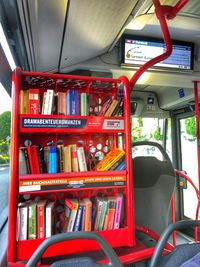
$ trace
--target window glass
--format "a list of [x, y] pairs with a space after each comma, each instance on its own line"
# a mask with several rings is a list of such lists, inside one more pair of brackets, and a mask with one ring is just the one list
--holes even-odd
[[166, 151], [172, 162], [172, 146], [171, 131], [171, 119], [168, 118], [167, 121], [167, 125], [166, 140]]
[[159, 143], [162, 144], [163, 138], [163, 119], [153, 118], [134, 118], [133, 116], [132, 120], [131, 131], [132, 138], [132, 142], [148, 140], [146, 141], [154, 141]]
[[[186, 173], [192, 180], [197, 187], [198, 189], [198, 174], [197, 167], [198, 169], [197, 160], [197, 147], [196, 130], [196, 126], [195, 117], [193, 116], [194, 117], [185, 118], [180, 120], [180, 128], [181, 150], [182, 170], [186, 172]], [[196, 210], [197, 204], [197, 200], [195, 192], [192, 186], [188, 183], [187, 185], [187, 189], [183, 189], [184, 207], [184, 215], [190, 218], [195, 219]]]
[[0, 101], [0, 194], [1, 198], [0, 205], [0, 224], [2, 223], [1, 220], [3, 220], [4, 216], [2, 215], [8, 204], [8, 196], [9, 174], [9, 161], [10, 157], [9, 152], [10, 130], [11, 112], [11, 99], [1, 84], [0, 85], [0, 90], [1, 94]]

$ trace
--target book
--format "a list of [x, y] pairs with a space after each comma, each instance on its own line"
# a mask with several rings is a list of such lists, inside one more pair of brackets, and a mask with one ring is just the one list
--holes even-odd
[[115, 197], [108, 197], [107, 211], [105, 217], [104, 225], [103, 230], [111, 230], [113, 229], [114, 217], [115, 213], [116, 199]]
[[46, 205], [45, 216], [45, 223], [46, 221], [45, 229], [45, 233], [46, 237], [49, 237], [53, 235], [54, 234], [54, 230], [55, 216], [55, 204], [54, 202], [50, 202]]
[[37, 229], [36, 224], [37, 226], [36, 219], [37, 221], [36, 214], [36, 203], [32, 202], [30, 202], [28, 206], [28, 237], [29, 241], [31, 239], [36, 239], [37, 235]]
[[84, 148], [82, 147], [78, 147], [77, 150], [78, 163], [80, 172], [88, 171], [87, 170], [87, 166], [85, 156]]
[[71, 149], [71, 145], [67, 145], [69, 146], [65, 146], [63, 149], [63, 158], [64, 172], [71, 172], [72, 170], [72, 164]]
[[80, 201], [79, 203], [76, 219], [74, 224], [74, 228], [73, 231], [81, 231], [82, 227], [81, 222], [82, 224], [82, 218], [83, 208], [84, 206], [82, 201]]
[[39, 89], [29, 89], [28, 92], [28, 114], [39, 114], [39, 107], [40, 103], [39, 96]]
[[81, 93], [80, 96], [80, 115], [83, 116], [88, 116], [89, 112], [88, 105], [88, 97], [86, 93]]
[[120, 227], [121, 219], [122, 206], [123, 202], [123, 194], [118, 194], [116, 198], [116, 207], [114, 221], [113, 229], [118, 229]]
[[18, 210], [17, 215], [18, 213], [17, 220], [18, 231], [17, 236], [17, 240], [27, 240], [28, 226], [28, 207], [27, 203], [18, 203]]
[[125, 159], [114, 169], [117, 170], [125, 170], [126, 168], [126, 163]]
[[42, 107], [41, 114], [44, 114], [45, 103], [46, 99], [47, 92], [44, 92], [43, 94], [42, 103]]
[[64, 172], [64, 148], [63, 144], [59, 144], [61, 145], [57, 145], [57, 166], [58, 172]]
[[84, 198], [83, 200], [85, 207], [85, 213], [84, 228], [85, 231], [91, 231], [92, 223], [91, 224], [92, 220], [92, 203], [89, 198]]
[[104, 197], [103, 202], [103, 204], [100, 218], [99, 223], [98, 230], [103, 230], [104, 223], [106, 214], [107, 212], [108, 202], [107, 197]]
[[28, 90], [20, 90], [20, 114], [28, 114], [28, 105], [29, 107], [28, 100]]
[[67, 111], [67, 115], [78, 115], [79, 113], [79, 106], [78, 91], [76, 90], [68, 90], [67, 92], [66, 99]]
[[115, 170], [117, 167], [118, 166], [124, 161], [125, 157], [124, 156], [118, 160], [115, 164], [111, 166], [109, 170]]
[[19, 160], [18, 164], [19, 174], [28, 174], [30, 173], [29, 160], [28, 162], [27, 148], [25, 147], [20, 147], [19, 150]]
[[57, 97], [57, 114], [61, 115], [65, 115], [67, 114], [66, 111], [66, 93], [64, 92], [58, 92]]
[[49, 163], [48, 166], [48, 173], [57, 173], [57, 147], [55, 146], [49, 146], [48, 149], [49, 162], [47, 163]]
[[54, 101], [54, 90], [48, 89], [46, 93], [44, 105], [43, 114], [48, 115], [52, 114], [53, 107]]
[[71, 211], [68, 225], [67, 230], [67, 232], [72, 232], [74, 227], [75, 222], [78, 209], [79, 203], [78, 205], [78, 200], [76, 199], [70, 199], [71, 205], [69, 206], [65, 200], [65, 204], [69, 207]]
[[103, 198], [98, 197], [97, 200], [97, 209], [95, 221], [94, 226], [94, 230], [98, 230], [99, 229], [100, 219], [103, 207]]
[[77, 172], [79, 171], [78, 160], [77, 149], [77, 145], [75, 144], [71, 144], [71, 156], [72, 168], [72, 172]]
[[112, 116], [121, 116], [119, 115], [123, 114], [123, 108], [124, 100], [125, 99], [121, 98], [118, 103], [112, 114]]
[[102, 160], [97, 163], [96, 168], [97, 171], [102, 171], [109, 170], [120, 158], [124, 156], [125, 152], [124, 150], [121, 150], [115, 147], [110, 151], [108, 152]]
[[112, 101], [112, 99], [110, 98], [106, 100], [102, 106], [102, 107], [98, 115], [99, 116], [104, 116], [105, 113], [109, 107]]
[[27, 151], [29, 163], [30, 169], [30, 173], [33, 174], [40, 174], [40, 169], [38, 155], [37, 146], [35, 145], [30, 145], [32, 146], [27, 146]]
[[37, 238], [45, 238], [45, 211], [47, 200], [42, 200], [37, 203]]
[[110, 117], [118, 103], [118, 100], [114, 99], [111, 104], [107, 110], [104, 114], [104, 116], [107, 116], [108, 117], [109, 115]]

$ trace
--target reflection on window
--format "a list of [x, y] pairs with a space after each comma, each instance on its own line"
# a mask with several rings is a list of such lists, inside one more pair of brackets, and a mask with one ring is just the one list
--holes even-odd
[[132, 148], [132, 158], [144, 156], [147, 156], [156, 157], [157, 159], [162, 161], [163, 159], [162, 153], [160, 151], [157, 147], [148, 145], [144, 145], [140, 146], [137, 146]]

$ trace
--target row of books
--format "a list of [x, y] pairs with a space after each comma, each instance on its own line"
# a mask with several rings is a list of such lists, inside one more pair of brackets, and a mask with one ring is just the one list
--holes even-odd
[[81, 231], [95, 231], [119, 229], [122, 221], [123, 198], [123, 194], [120, 193], [116, 196], [100, 197], [96, 197], [93, 203], [88, 197], [81, 200], [66, 198], [64, 202], [64, 207], [60, 209], [56, 206], [55, 202], [49, 202], [46, 200], [42, 200], [38, 202], [28, 201], [18, 204], [17, 227], [18, 227], [17, 236], [17, 240], [26, 240], [49, 237], [57, 233]]
[[66, 146], [60, 144], [56, 146], [51, 145], [51, 146], [42, 147], [41, 145], [33, 145], [19, 148], [19, 174], [34, 174], [47, 173], [72, 172], [85, 172], [89, 170], [105, 171], [108, 170], [123, 170], [126, 168], [126, 164], [124, 156], [125, 151], [115, 147], [108, 152], [100, 162], [95, 162], [85, 155], [84, 147], [79, 147], [75, 144], [71, 144]]
[[[27, 90], [20, 90], [20, 114], [40, 114], [49, 115], [53, 114], [68, 115], [78, 115], [83, 116], [94, 115], [94, 113], [89, 110], [90, 103], [89, 102], [89, 94], [85, 93], [80, 93], [76, 90], [69, 90], [66, 92], [59, 92], [55, 94], [54, 90], [49, 89], [41, 95], [39, 89], [29, 89]], [[110, 97], [106, 99], [102, 105], [98, 105], [98, 110], [95, 114], [99, 116], [120, 116], [123, 112], [123, 98], [117, 99], [113, 99]]]

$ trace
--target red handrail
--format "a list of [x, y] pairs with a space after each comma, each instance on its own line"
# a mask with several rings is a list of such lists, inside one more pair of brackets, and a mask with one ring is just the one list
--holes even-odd
[[172, 44], [168, 27], [166, 22], [166, 18], [171, 19], [175, 17], [176, 15], [180, 10], [189, 0], [179, 0], [179, 2], [173, 7], [165, 5], [160, 5], [160, 1], [158, 0], [153, 0], [153, 1], [155, 8], [155, 12], [158, 19], [160, 23], [161, 28], [166, 47], [166, 51], [162, 54], [154, 58], [147, 62], [143, 65], [135, 72], [130, 81], [130, 87], [132, 90], [137, 81], [144, 72], [145, 71], [152, 66], [157, 63], [169, 57], [172, 51]]

